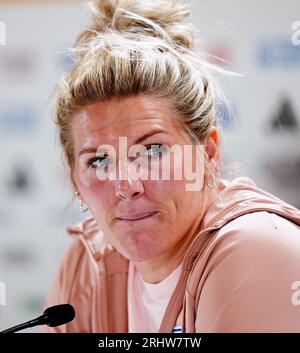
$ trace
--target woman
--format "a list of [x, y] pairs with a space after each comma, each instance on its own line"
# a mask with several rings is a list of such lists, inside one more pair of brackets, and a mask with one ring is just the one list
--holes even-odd
[[[197, 49], [192, 29], [181, 21], [190, 13], [186, 5], [178, 1], [156, 1], [146, 5], [141, 1], [129, 0], [125, 1], [101, 0], [93, 4], [93, 26], [82, 33], [76, 41], [74, 66], [59, 83], [56, 117], [61, 142], [70, 172], [70, 179], [83, 211], [89, 209], [92, 216], [67, 230], [75, 239], [62, 259], [61, 268], [46, 302], [47, 306], [68, 302], [76, 308], [76, 318], [68, 324], [54, 328], [44, 328], [48, 332], [300, 332], [300, 309], [297, 288], [300, 278], [300, 211], [257, 187], [250, 179], [241, 177], [230, 181], [222, 179], [219, 174], [221, 164], [215, 106], [223, 98], [209, 72], [209, 66]], [[191, 186], [190, 167], [196, 165], [196, 183]], [[149, 173], [155, 174], [159, 178], [150, 178]]]

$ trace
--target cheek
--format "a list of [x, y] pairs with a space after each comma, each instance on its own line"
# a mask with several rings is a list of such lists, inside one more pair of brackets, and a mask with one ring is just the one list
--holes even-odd
[[159, 204], [162, 205], [164, 211], [165, 220], [169, 227], [175, 225], [180, 228], [178, 221], [179, 217], [182, 221], [189, 218], [195, 213], [199, 212], [202, 202], [202, 193], [198, 191], [186, 191], [187, 180], [161, 180], [157, 181], [150, 181], [144, 182], [146, 195], [150, 199]]
[[112, 202], [113, 202], [114, 190], [114, 184], [110, 181], [102, 181], [97, 179], [95, 171], [91, 170], [80, 173], [78, 180], [78, 185], [84, 200], [87, 204], [90, 210], [94, 216], [100, 212], [105, 214], [104, 210], [109, 209]]
[[179, 187], [184, 183], [188, 184], [193, 181], [198, 182], [200, 191], [202, 187], [202, 181], [204, 174], [204, 160], [203, 153], [201, 147], [191, 146], [193, 145], [188, 145], [179, 149], [175, 149], [167, 155], [164, 155], [160, 161], [154, 161], [154, 163], [150, 165], [150, 171], [149, 175], [151, 180], [175, 181], [177, 182], [176, 186]]
[[187, 196], [185, 190], [185, 180], [174, 180], [151, 180], [143, 182], [145, 194], [146, 198], [149, 199], [155, 203], [155, 202], [165, 208], [167, 213], [167, 217], [173, 218], [175, 213], [179, 211], [180, 205], [185, 203], [184, 200]]

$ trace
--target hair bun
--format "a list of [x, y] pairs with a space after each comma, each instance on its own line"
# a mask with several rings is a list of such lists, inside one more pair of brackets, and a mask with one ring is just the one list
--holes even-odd
[[88, 29], [81, 33], [75, 42], [76, 46], [83, 46], [100, 34], [109, 31], [124, 33], [129, 32], [139, 33], [150, 36], [162, 37], [170, 42], [192, 49], [194, 45], [194, 37], [191, 25], [182, 23], [183, 19], [190, 15], [190, 10], [186, 2], [182, 0], [98, 0], [89, 3], [92, 22]]

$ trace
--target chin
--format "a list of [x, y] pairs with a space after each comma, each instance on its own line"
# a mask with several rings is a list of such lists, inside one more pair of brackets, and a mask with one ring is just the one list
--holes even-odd
[[139, 262], [144, 261], [150, 260], [159, 256], [168, 248], [165, 237], [163, 236], [163, 232], [158, 232], [151, 228], [149, 230], [141, 232], [140, 231], [124, 232], [120, 233], [120, 232], [112, 234], [110, 238], [112, 245], [126, 258], [131, 261]]
[[143, 244], [139, 243], [140, 244], [131, 244], [131, 246], [122, 246], [117, 248], [120, 253], [129, 260], [131, 261], [138, 262], [147, 261], [157, 257], [161, 255], [163, 251], [162, 250], [162, 246], [153, 246], [153, 244], [146, 244], [148, 243]]

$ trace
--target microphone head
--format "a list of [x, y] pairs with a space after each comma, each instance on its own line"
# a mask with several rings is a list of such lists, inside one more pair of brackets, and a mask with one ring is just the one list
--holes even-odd
[[69, 304], [59, 304], [61, 305], [56, 305], [48, 308], [43, 312], [43, 316], [47, 317], [46, 318], [45, 322], [48, 326], [53, 327], [61, 325], [69, 322], [73, 320], [75, 316], [75, 311], [73, 306]]

